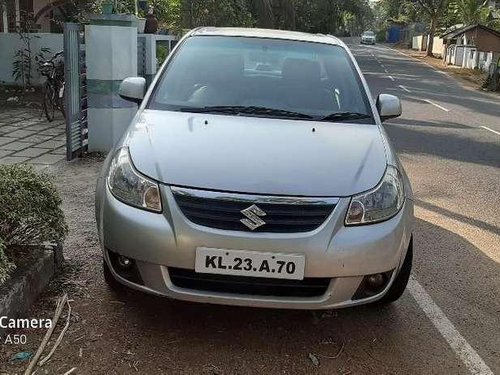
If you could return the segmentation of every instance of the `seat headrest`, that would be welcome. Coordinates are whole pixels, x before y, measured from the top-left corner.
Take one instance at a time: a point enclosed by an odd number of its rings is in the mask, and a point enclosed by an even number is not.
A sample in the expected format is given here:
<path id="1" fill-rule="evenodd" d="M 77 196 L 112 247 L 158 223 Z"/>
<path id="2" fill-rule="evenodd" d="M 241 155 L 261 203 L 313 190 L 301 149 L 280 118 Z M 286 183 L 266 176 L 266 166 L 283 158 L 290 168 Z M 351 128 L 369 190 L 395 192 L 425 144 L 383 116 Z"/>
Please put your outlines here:
<path id="1" fill-rule="evenodd" d="M 292 82 L 319 82 L 321 79 L 321 71 L 319 62 L 311 60 L 306 59 L 292 58 L 288 58 L 283 62 L 282 74 L 282 78 L 287 81 Z"/>

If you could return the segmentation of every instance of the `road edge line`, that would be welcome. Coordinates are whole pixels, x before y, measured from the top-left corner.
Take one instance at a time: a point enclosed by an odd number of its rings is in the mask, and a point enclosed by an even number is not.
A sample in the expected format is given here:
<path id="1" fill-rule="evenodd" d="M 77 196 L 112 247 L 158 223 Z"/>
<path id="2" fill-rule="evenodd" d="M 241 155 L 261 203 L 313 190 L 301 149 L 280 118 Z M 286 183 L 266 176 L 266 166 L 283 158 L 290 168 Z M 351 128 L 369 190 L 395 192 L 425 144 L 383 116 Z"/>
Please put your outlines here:
<path id="1" fill-rule="evenodd" d="M 412 275 L 407 288 L 414 299 L 435 327 L 472 374 L 490 375 L 494 375 L 492 371 L 484 361 L 466 340 L 459 332 L 431 297 Z"/>
<path id="2" fill-rule="evenodd" d="M 487 130 L 494 133 L 498 135 L 500 135 L 500 132 L 494 130 L 488 127 L 484 126 L 480 126 L 480 128 Z"/>
<path id="3" fill-rule="evenodd" d="M 424 101 L 446 112 L 449 112 L 450 110 L 428 99 L 421 99 Z"/>

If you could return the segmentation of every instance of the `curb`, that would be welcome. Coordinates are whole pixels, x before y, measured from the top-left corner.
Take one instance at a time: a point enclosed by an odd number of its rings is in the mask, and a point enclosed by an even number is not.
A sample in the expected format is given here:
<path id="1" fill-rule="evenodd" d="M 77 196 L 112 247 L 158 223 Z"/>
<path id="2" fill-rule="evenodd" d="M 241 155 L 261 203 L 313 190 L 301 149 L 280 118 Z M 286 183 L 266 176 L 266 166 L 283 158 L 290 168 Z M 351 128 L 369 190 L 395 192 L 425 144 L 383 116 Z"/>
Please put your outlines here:
<path id="1" fill-rule="evenodd" d="M 62 245 L 50 245 L 40 249 L 40 253 L 36 260 L 30 263 L 28 267 L 19 268 L 13 273 L 11 277 L 0 289 L 0 317 L 6 317 L 10 319 L 16 318 L 27 312 L 33 303 L 51 280 L 56 270 L 61 264 L 63 260 Z M 0 327 L 0 334 L 2 334 L 8 329 Z"/>

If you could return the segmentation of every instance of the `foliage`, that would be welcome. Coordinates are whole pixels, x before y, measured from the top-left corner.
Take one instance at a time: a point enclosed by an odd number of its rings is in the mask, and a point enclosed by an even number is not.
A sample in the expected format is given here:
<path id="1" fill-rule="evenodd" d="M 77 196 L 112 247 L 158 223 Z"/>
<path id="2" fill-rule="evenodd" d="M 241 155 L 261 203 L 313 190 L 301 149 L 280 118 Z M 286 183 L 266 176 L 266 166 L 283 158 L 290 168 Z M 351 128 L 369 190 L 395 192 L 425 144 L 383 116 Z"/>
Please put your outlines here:
<path id="1" fill-rule="evenodd" d="M 13 263 L 9 261 L 5 253 L 6 247 L 1 237 L 0 238 L 0 285 L 2 285 L 9 277 L 11 273 L 16 267 Z"/>
<path id="2" fill-rule="evenodd" d="M 157 62 L 157 66 L 160 67 L 166 59 L 169 53 L 168 46 L 163 45 L 161 44 L 157 44 L 156 51 Z"/>
<path id="3" fill-rule="evenodd" d="M 30 32 L 33 26 L 33 15 L 30 13 L 22 12 L 20 26 L 15 29 L 22 43 L 22 47 L 15 52 L 12 67 L 12 75 L 14 79 L 22 84 L 23 88 L 25 88 L 31 85 L 33 77 L 33 59 L 44 58 L 46 54 L 50 53 L 50 49 L 42 47 L 35 55 L 32 49 L 32 40 L 41 38 L 35 34 Z"/>
<path id="4" fill-rule="evenodd" d="M 171 0 L 167 1 L 163 0 L 151 0 L 147 3 L 153 7 L 155 14 L 159 22 L 159 28 L 165 30 L 171 31 L 173 33 L 178 33 L 181 29 L 181 0 Z"/>
<path id="5" fill-rule="evenodd" d="M 21 83 L 24 88 L 31 85 L 32 73 L 31 64 L 32 66 L 31 58 L 30 37 L 26 37 L 22 34 L 20 37 L 25 47 L 21 48 L 15 52 L 12 67 L 12 75 L 15 80 Z"/>
<path id="6" fill-rule="evenodd" d="M 201 1 L 191 0 L 183 0 L 181 10 L 183 15 L 182 20 L 182 24 L 184 28 L 191 28 L 203 25 L 206 26 L 233 26 L 252 27 L 254 23 L 246 1 L 244 0 L 205 0 Z"/>
<path id="7" fill-rule="evenodd" d="M 38 245 L 48 241 L 53 242 L 62 242 L 68 230 L 64 219 L 64 215 L 60 207 L 62 202 L 51 179 L 48 175 L 36 173 L 31 166 L 23 165 L 0 166 L 0 211 L 0 237 L 6 246 Z"/>
<path id="8" fill-rule="evenodd" d="M 416 5 L 430 18 L 429 34 L 428 35 L 429 40 L 427 50 L 427 56 L 433 56 L 432 52 L 433 48 L 434 37 L 439 23 L 446 13 L 446 9 L 449 0 L 414 0 Z"/>
<path id="9" fill-rule="evenodd" d="M 22 43 L 22 46 L 14 55 L 12 74 L 13 78 L 17 81 L 20 81 L 24 88 L 31 85 L 31 81 L 33 77 L 32 66 L 32 53 L 31 44 L 33 39 L 39 37 L 29 32 L 31 30 L 33 23 L 33 19 L 32 14 L 23 13 L 21 19 L 21 25 L 15 29 Z"/>
<path id="10" fill-rule="evenodd" d="M 461 23 L 465 25 L 470 25 L 480 23 L 486 23 L 489 13 L 489 9 L 486 2 L 483 0 L 456 0 L 451 2 L 450 7 L 450 13 L 456 16 L 457 20 Z"/>
<path id="11" fill-rule="evenodd" d="M 363 29 L 370 28 L 373 22 L 373 14 L 367 0 L 234 0 L 183 0 L 181 10 L 181 24 L 183 28 L 192 28 L 198 26 L 254 26 L 268 28 L 273 28 L 337 34 L 359 34 Z"/>
<path id="12" fill-rule="evenodd" d="M 302 31 L 340 34 L 353 33 L 357 34 L 366 29 L 372 28 L 374 19 L 372 9 L 369 5 L 369 0 L 148 0 L 147 5 L 153 7 L 161 29 L 167 29 L 173 33 L 201 26 L 214 26 L 259 27 L 298 30 Z M 100 0 L 93 2 L 82 0 L 70 0 L 63 6 L 68 18 L 77 18 L 81 20 L 83 14 L 90 12 L 100 12 L 103 3 L 114 2 L 116 13 L 136 14 L 136 0 Z M 141 9 L 139 15 L 144 15 Z"/>

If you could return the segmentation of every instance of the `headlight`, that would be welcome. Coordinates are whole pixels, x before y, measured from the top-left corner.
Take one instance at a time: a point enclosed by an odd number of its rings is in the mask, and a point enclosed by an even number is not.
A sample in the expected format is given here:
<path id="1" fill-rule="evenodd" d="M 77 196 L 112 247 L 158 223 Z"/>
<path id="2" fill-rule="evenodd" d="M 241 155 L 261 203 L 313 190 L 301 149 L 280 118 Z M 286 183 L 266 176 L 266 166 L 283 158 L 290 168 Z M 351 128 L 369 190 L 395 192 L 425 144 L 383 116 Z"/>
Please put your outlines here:
<path id="1" fill-rule="evenodd" d="M 388 166 L 382 180 L 377 187 L 370 191 L 353 197 L 348 210 L 345 221 L 345 225 L 352 225 L 372 223 L 383 221 L 392 217 L 398 213 L 404 202 L 404 191 L 402 177 L 399 171 L 393 166 Z"/>
<path id="2" fill-rule="evenodd" d="M 134 168 L 129 155 L 128 148 L 124 147 L 117 151 L 111 163 L 107 179 L 108 186 L 114 196 L 125 203 L 134 206 L 148 210 L 159 212 L 162 210 L 159 188 L 158 184 L 142 175 Z"/>

